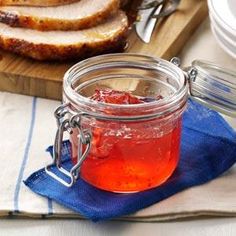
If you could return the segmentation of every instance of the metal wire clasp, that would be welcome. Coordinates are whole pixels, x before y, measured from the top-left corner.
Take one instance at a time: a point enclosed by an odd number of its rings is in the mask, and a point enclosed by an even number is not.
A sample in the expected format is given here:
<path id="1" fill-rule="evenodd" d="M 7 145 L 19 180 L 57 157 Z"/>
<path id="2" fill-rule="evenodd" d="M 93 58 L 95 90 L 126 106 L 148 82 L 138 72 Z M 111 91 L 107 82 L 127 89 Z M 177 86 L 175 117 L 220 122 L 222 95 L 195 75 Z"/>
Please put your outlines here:
<path id="1" fill-rule="evenodd" d="M 56 180 L 62 184 L 67 187 L 71 187 L 76 181 L 79 177 L 80 169 L 82 164 L 90 150 L 91 144 L 91 133 L 87 130 L 82 130 L 80 123 L 82 117 L 86 113 L 79 113 L 73 116 L 67 109 L 69 104 L 63 104 L 56 109 L 54 114 L 57 121 L 58 128 L 56 133 L 53 151 L 53 162 L 45 167 L 46 173 Z M 74 128 L 78 129 L 79 133 L 78 138 L 79 147 L 78 148 L 78 161 L 69 171 L 62 167 L 62 146 L 64 133 L 67 132 L 72 135 Z M 56 167 L 57 170 L 65 176 L 69 178 L 69 182 L 65 180 L 57 174 L 52 171 L 52 167 Z"/>

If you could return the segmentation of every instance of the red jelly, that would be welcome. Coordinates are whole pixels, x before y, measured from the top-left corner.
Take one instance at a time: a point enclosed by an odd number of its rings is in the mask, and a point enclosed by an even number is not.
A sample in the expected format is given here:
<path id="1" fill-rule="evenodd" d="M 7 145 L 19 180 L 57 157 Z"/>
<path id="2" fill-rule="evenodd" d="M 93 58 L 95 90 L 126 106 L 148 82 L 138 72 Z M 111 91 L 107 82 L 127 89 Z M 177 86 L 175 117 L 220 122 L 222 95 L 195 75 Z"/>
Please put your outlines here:
<path id="1" fill-rule="evenodd" d="M 148 121 L 134 121 L 130 122 L 120 121 L 111 121 L 97 120 L 89 121 L 84 123 L 84 128 L 90 128 L 92 135 L 92 142 L 91 149 L 81 168 L 81 176 L 84 180 L 97 187 L 106 190 L 116 192 L 134 192 L 149 189 L 157 186 L 164 182 L 173 172 L 177 165 L 179 158 L 179 150 L 181 127 L 181 116 L 174 119 L 169 119 L 168 117 L 152 119 Z M 123 92 L 108 89 L 104 90 L 96 90 L 94 95 L 90 99 L 101 102 L 116 104 L 139 104 L 163 98 L 159 95 L 154 99 L 143 98 L 137 97 L 128 92 Z M 72 135 L 73 162 L 77 162 L 78 140 L 77 135 L 79 134 L 75 131 Z"/>
<path id="2" fill-rule="evenodd" d="M 95 89 L 95 94 L 91 96 L 91 99 L 96 101 L 113 104 L 136 104 L 145 103 L 142 100 L 134 96 L 130 93 L 129 92 L 125 92 L 108 89 L 97 89 L 96 91 Z"/>
<path id="3" fill-rule="evenodd" d="M 178 58 L 172 58 L 170 62 L 159 58 L 136 54 L 122 53 L 120 54 L 111 54 L 90 58 L 75 65 L 66 72 L 63 82 L 63 103 L 55 112 L 58 128 L 55 140 L 53 166 L 56 162 L 60 174 L 68 176 L 67 180 L 51 172 L 48 165 L 46 171 L 49 175 L 67 187 L 71 187 L 80 177 L 96 187 L 113 192 L 137 192 L 155 187 L 166 181 L 176 168 L 179 158 L 182 115 L 186 107 L 189 93 L 203 103 L 232 115 L 235 114 L 233 107 L 232 99 L 227 99 L 224 95 L 224 105 L 229 104 L 226 110 L 220 101 L 221 96 L 216 98 L 205 91 L 215 89 L 212 82 L 218 85 L 218 75 L 226 75 L 227 88 L 229 78 L 234 77 L 234 72 L 224 73 L 221 68 L 201 61 L 194 61 L 185 73 L 179 67 L 180 62 Z M 61 159 L 61 144 L 65 133 L 71 133 L 73 167 L 68 171 L 60 167 Z M 209 73 L 213 76 L 209 79 L 203 76 Z M 200 82 L 204 80 L 204 87 Z"/>

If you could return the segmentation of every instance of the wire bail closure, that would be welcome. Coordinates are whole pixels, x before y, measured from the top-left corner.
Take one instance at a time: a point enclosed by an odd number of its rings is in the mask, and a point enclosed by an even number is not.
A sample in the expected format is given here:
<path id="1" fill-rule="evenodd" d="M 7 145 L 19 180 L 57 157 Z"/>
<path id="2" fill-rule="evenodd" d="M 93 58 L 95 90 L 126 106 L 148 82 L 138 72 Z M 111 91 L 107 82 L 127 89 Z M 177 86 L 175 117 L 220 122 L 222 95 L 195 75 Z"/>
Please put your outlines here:
<path id="1" fill-rule="evenodd" d="M 60 106 L 55 110 L 54 115 L 57 121 L 58 128 L 56 133 L 54 145 L 53 150 L 53 162 L 45 167 L 45 170 L 47 174 L 62 184 L 67 187 L 71 187 L 76 181 L 79 177 L 81 165 L 86 158 L 90 150 L 91 146 L 91 135 L 89 131 L 81 129 L 81 117 L 86 113 L 79 113 L 73 116 L 67 109 L 69 105 L 68 103 Z M 79 133 L 78 138 L 79 147 L 77 157 L 78 155 L 78 161 L 69 171 L 62 167 L 62 144 L 65 131 L 72 135 L 74 128 L 78 129 Z M 56 167 L 57 170 L 69 179 L 69 181 L 65 180 L 57 174 L 52 171 L 52 167 Z M 86 149 L 83 151 L 83 147 Z"/>

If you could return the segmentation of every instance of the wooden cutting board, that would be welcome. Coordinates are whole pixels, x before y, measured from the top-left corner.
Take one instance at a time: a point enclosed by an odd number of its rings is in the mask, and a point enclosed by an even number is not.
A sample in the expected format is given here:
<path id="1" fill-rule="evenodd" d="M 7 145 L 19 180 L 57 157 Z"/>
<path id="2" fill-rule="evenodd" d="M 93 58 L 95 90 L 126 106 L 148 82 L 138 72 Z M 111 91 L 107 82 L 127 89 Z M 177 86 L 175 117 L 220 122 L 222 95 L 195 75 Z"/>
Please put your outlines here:
<path id="1" fill-rule="evenodd" d="M 61 99 L 62 91 L 62 81 L 65 71 L 75 63 L 43 62 L 39 62 L 34 60 L 28 59 L 6 52 L 0 51 L 1 58 L 0 65 L 0 90 L 17 93 L 42 97 L 53 99 Z M 178 11 L 166 19 L 159 22 L 152 37 L 151 43 L 147 44 L 142 43 L 137 37 L 133 29 L 131 31 L 128 40 L 128 47 L 125 52 L 141 53 L 164 58 L 169 59 L 177 54 L 185 44 L 198 26 L 205 18 L 208 12 L 206 0 L 182 0 Z"/>

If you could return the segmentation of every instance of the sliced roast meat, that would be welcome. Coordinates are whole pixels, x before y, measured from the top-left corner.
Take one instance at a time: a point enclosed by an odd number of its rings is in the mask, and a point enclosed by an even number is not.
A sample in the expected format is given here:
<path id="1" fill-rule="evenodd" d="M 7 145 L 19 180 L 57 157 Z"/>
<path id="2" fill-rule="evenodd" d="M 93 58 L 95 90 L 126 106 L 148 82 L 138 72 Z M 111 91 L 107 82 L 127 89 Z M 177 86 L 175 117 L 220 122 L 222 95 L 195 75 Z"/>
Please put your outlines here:
<path id="1" fill-rule="evenodd" d="M 123 45 L 127 36 L 128 22 L 126 14 L 120 10 L 116 15 L 110 18 L 105 22 L 97 26 L 87 29 L 76 31 L 40 31 L 28 29 L 14 28 L 0 22 L 0 48 L 23 55 L 40 60 L 62 60 L 78 58 L 83 58 L 115 50 Z"/>
<path id="2" fill-rule="evenodd" d="M 66 4 L 78 1 L 80 0 L 0 0 L 0 5 L 7 6 L 18 6 L 16 5 L 23 6 L 54 6 Z"/>
<path id="3" fill-rule="evenodd" d="M 61 6 L 51 7 L 22 7 L 18 6 L 10 7 L 0 7 L 0 22 L 7 24 L 14 27 L 19 27 L 35 29 L 44 31 L 55 30 L 76 30 L 88 28 L 96 25 L 102 22 L 112 15 L 116 14 L 119 9 L 119 0 L 79 0 L 81 1 L 70 4 Z"/>

